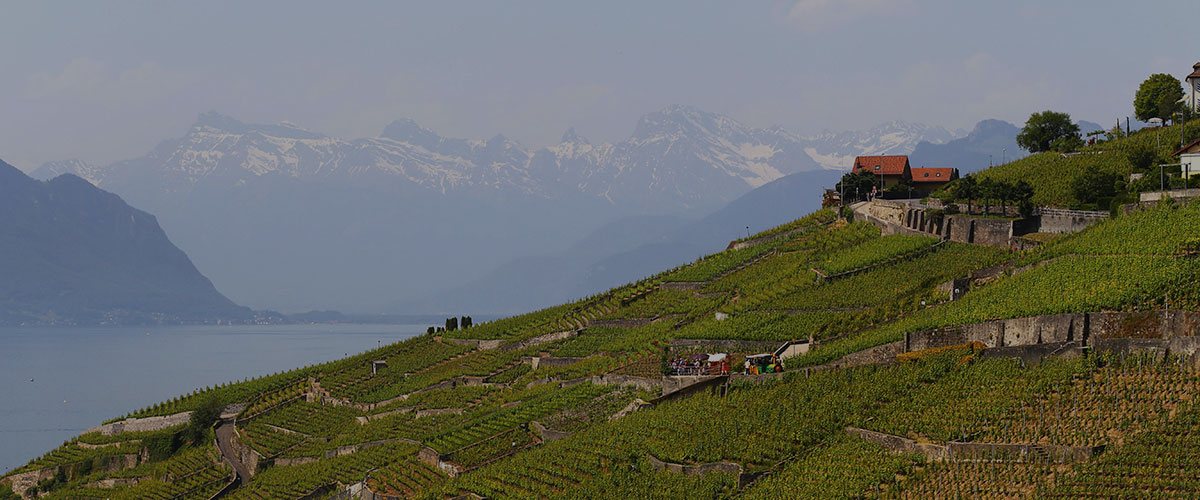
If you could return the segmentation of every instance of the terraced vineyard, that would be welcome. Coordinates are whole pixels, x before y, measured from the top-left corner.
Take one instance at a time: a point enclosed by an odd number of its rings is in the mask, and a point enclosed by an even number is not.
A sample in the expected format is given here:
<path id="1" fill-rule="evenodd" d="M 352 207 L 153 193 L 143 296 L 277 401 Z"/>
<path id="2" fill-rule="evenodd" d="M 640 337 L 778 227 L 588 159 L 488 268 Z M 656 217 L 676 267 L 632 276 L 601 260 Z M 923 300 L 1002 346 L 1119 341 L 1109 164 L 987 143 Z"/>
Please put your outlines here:
<path id="1" fill-rule="evenodd" d="M 382 496 L 436 498 L 476 495 L 488 498 L 702 497 L 809 498 L 1079 497 L 1200 496 L 1196 478 L 1200 381 L 1194 341 L 1200 334 L 1200 206 L 1175 203 L 1122 215 L 1077 234 L 1048 239 L 1039 247 L 1023 251 L 940 241 L 926 237 L 885 235 L 870 223 L 839 220 L 826 210 L 737 242 L 702 259 L 615 289 L 530 313 L 398 342 L 340 360 L 197 391 L 128 415 L 146 418 L 202 409 L 213 401 L 238 414 L 219 428 L 235 430 L 236 461 L 254 472 L 227 494 L 229 498 L 346 498 L 364 488 Z M 208 427 L 188 423 L 148 432 L 91 433 L 72 440 L 6 475 L 2 484 L 20 494 L 65 498 L 208 498 L 228 484 L 233 474 Z M 747 355 L 774 352 L 787 341 L 783 373 L 695 379 L 664 377 L 664 368 L 681 355 L 727 353 L 736 366 Z M 1040 155 L 986 174 L 1001 177 L 1083 161 Z M 1034 342 L 995 320 L 1038 319 Z M 1057 330 L 1052 315 L 1070 312 L 1070 338 L 1041 342 Z M 902 353 L 913 338 L 944 341 L 934 350 Z M 1056 180 L 1037 192 L 1045 200 L 1063 198 Z M 992 454 L 965 460 L 948 450 L 983 449 Z M 889 441 L 863 439 L 872 432 L 890 436 Z M 967 291 L 951 300 L 951 288 Z"/>

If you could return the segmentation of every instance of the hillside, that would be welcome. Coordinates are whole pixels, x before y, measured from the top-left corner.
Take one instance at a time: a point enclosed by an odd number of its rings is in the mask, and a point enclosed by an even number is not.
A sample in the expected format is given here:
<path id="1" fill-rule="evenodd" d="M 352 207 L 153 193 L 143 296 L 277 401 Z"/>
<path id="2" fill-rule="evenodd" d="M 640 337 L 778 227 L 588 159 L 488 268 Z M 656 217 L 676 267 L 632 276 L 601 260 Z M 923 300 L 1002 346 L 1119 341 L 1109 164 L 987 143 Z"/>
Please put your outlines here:
<path id="1" fill-rule="evenodd" d="M 231 498 L 289 498 L 330 495 L 349 487 L 408 497 L 653 496 L 829 497 L 867 495 L 919 498 L 982 494 L 1129 496 L 1158 490 L 1184 497 L 1200 495 L 1200 485 L 1184 471 L 1200 462 L 1194 429 L 1200 410 L 1191 396 L 1200 386 L 1196 360 L 1200 264 L 1192 257 L 1200 230 L 1200 207 L 1175 204 L 1133 212 L 1025 252 L 942 241 L 924 236 L 884 236 L 871 224 L 835 220 L 833 212 L 821 211 L 745 239 L 737 247 L 580 301 L 437 335 L 426 335 L 334 362 L 197 392 L 129 414 L 129 418 L 178 415 L 162 425 L 127 419 L 124 432 L 87 433 L 12 473 L 4 481 L 62 497 L 205 497 L 225 488 Z M 736 373 L 746 355 L 771 351 L 789 340 L 803 352 L 786 360 L 783 374 L 664 378 L 663 370 L 698 353 L 729 352 Z M 241 484 L 208 435 L 188 444 L 184 410 L 236 404 L 218 428 L 218 440 L 245 477 Z M 969 289 L 961 299 L 950 301 L 948 284 Z M 138 452 L 148 443 L 159 443 L 147 462 Z M 693 380 L 703 384 L 673 392 Z"/>
<path id="2" fill-rule="evenodd" d="M 1073 192 L 1072 183 L 1087 173 L 1100 172 L 1114 175 L 1117 181 L 1122 182 L 1132 173 L 1145 173 L 1155 181 L 1146 189 L 1158 190 L 1158 168 L 1154 167 L 1144 170 L 1136 170 L 1129 157 L 1131 150 L 1144 149 L 1153 152 L 1155 166 L 1160 163 L 1178 163 L 1178 158 L 1172 159 L 1171 152 L 1179 147 L 1181 130 L 1179 124 L 1165 127 L 1137 130 L 1127 137 L 1083 147 L 1078 152 L 1067 155 L 1054 152 L 1037 153 L 984 171 L 980 174 L 986 178 L 1011 181 L 1026 180 L 1034 186 L 1035 190 L 1033 201 L 1036 205 L 1069 208 L 1091 208 Z M 1185 139 L 1189 142 L 1200 136 L 1200 120 L 1185 123 Z M 1122 184 L 1117 195 L 1127 194 L 1137 188 Z M 1135 200 L 1127 199 L 1122 201 L 1129 202 Z"/>
<path id="3" fill-rule="evenodd" d="M 63 175 L 45 183 L 32 179 L 0 160 L 0 277 L 0 324 L 130 324 L 235 321 L 250 321 L 253 312 L 226 299 L 192 264 L 188 257 L 170 242 L 153 216 L 128 206 L 119 197 L 101 190 L 73 175 Z"/>
<path id="4" fill-rule="evenodd" d="M 723 207 L 695 221 L 663 216 L 626 217 L 604 226 L 570 247 L 558 253 L 517 259 L 464 286 L 387 308 L 400 311 L 463 310 L 504 313 L 536 309 L 553 305 L 564 297 L 581 297 L 596 294 L 663 269 L 687 262 L 745 234 L 746 230 L 761 231 L 817 209 L 825 186 L 835 184 L 841 172 L 834 169 L 792 174 L 756 188 Z"/>

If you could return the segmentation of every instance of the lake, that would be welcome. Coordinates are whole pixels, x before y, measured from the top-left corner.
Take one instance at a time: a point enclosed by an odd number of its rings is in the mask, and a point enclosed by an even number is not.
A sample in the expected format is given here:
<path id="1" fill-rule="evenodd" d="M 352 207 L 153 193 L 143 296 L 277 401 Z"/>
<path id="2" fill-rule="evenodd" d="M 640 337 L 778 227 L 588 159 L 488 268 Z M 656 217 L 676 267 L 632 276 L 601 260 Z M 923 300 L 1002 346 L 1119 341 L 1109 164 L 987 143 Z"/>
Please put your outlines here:
<path id="1" fill-rule="evenodd" d="M 0 328 L 0 471 L 12 470 L 101 422 L 202 387 L 264 375 L 339 358 L 424 333 L 426 325 L 273 325 L 269 326 L 200 326 L 116 328 Z"/>

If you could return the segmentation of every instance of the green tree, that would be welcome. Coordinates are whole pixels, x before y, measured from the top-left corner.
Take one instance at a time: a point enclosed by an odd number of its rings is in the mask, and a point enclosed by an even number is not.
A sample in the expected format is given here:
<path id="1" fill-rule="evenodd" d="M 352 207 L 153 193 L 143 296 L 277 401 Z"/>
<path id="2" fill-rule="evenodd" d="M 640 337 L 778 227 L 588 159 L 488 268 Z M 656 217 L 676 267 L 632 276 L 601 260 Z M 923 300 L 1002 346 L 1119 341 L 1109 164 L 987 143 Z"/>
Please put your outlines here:
<path id="1" fill-rule="evenodd" d="M 198 444 L 207 434 L 208 429 L 212 427 L 219 419 L 224 406 L 222 402 L 214 394 L 203 401 L 198 408 L 194 410 L 190 417 L 188 426 L 186 430 L 190 441 L 194 444 Z"/>
<path id="2" fill-rule="evenodd" d="M 1115 195 L 1125 190 L 1122 176 L 1116 173 L 1094 168 L 1090 168 L 1081 175 L 1072 180 L 1071 186 L 1072 192 L 1079 204 L 1080 208 L 1095 209 L 1107 209 Z"/>
<path id="3" fill-rule="evenodd" d="M 1146 172 L 1155 162 L 1157 158 L 1157 153 L 1151 146 L 1144 144 L 1136 144 L 1126 151 L 1126 156 L 1135 171 L 1140 172 Z"/>
<path id="4" fill-rule="evenodd" d="M 1072 120 L 1069 114 L 1047 110 L 1042 112 L 1032 114 L 1016 138 L 1018 145 L 1032 153 L 1047 151 L 1051 150 L 1051 145 L 1055 140 L 1063 137 L 1072 136 L 1078 139 L 1081 130 Z"/>
<path id="5" fill-rule="evenodd" d="M 1084 144 L 1083 140 L 1077 135 L 1064 135 L 1053 140 L 1050 145 L 1050 149 L 1057 152 L 1066 153 L 1073 152 L 1081 148 Z"/>
<path id="6" fill-rule="evenodd" d="M 986 177 L 979 181 L 978 182 L 978 193 L 984 205 L 984 215 L 990 215 L 991 201 L 996 198 L 997 192 L 997 182 L 989 178 Z"/>
<path id="7" fill-rule="evenodd" d="M 1180 101 L 1184 95 L 1180 81 L 1171 75 L 1162 73 L 1153 74 L 1141 83 L 1135 95 L 1134 104 L 1135 115 L 1139 120 L 1147 121 L 1153 118 L 1168 120 L 1180 109 Z"/>
<path id="8" fill-rule="evenodd" d="M 1017 205 L 1019 213 L 1023 217 L 1028 217 L 1032 215 L 1034 207 L 1032 200 L 1034 194 L 1034 190 L 1031 184 L 1022 179 L 1015 183 L 1012 187 L 1011 195 L 1013 202 Z"/>
<path id="9" fill-rule="evenodd" d="M 848 173 L 843 175 L 841 181 L 835 186 L 835 190 L 844 194 L 844 201 L 849 202 L 864 200 L 871 191 L 875 184 L 875 176 L 869 173 Z"/>
<path id="10" fill-rule="evenodd" d="M 968 175 L 953 182 L 949 189 L 953 196 L 957 200 L 965 200 L 968 206 L 967 211 L 969 214 L 972 210 L 973 201 L 978 198 L 980 193 L 978 184 L 975 177 Z"/>

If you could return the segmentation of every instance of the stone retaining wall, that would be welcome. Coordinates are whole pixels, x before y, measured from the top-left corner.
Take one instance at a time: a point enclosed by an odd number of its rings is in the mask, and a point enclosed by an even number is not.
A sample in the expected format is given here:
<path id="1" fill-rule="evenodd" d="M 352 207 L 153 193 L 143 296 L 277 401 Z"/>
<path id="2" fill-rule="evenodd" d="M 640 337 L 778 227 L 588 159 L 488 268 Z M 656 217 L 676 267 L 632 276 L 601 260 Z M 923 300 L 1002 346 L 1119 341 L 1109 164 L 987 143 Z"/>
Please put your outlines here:
<path id="1" fill-rule="evenodd" d="M 229 444 L 233 453 L 237 456 L 238 461 L 246 467 L 247 471 L 251 478 L 261 470 L 260 467 L 264 465 L 262 456 L 257 452 L 243 442 L 239 432 L 235 426 Z"/>
<path id="2" fill-rule="evenodd" d="M 418 460 L 434 468 L 442 471 L 452 478 L 456 477 L 463 472 L 462 467 L 456 464 L 445 461 L 442 455 L 431 447 L 425 446 L 420 449 L 418 453 Z"/>
<path id="3" fill-rule="evenodd" d="M 127 432 L 145 432 L 162 430 L 168 428 L 188 424 L 192 412 L 188 411 L 170 415 L 139 418 L 131 418 L 87 429 L 83 433 L 99 433 L 106 436 L 110 436 Z"/>
<path id="4" fill-rule="evenodd" d="M 568 366 L 580 362 L 586 358 L 580 357 L 564 357 L 543 356 L 539 357 L 532 357 L 528 359 L 532 370 L 536 370 L 540 367 L 547 367 Z"/>
<path id="5" fill-rule="evenodd" d="M 932 443 L 919 443 L 911 439 L 899 436 L 853 427 L 848 427 L 844 429 L 848 434 L 878 445 L 893 452 L 921 454 L 931 460 L 946 460 L 949 456 L 949 451 L 946 446 Z"/>
<path id="6" fill-rule="evenodd" d="M 904 352 L 909 352 L 979 341 L 990 348 L 1070 343 L 1094 348 L 1128 346 L 1150 346 L 1189 356 L 1200 352 L 1200 348 L 1191 338 L 1200 336 L 1200 312 L 1159 310 L 1139 312 L 1104 312 L 1061 314 L 1010 319 L 936 329 L 908 334 L 903 342 Z"/>
<path id="7" fill-rule="evenodd" d="M 632 328 L 646 325 L 651 323 L 658 319 L 657 317 L 651 317 L 649 318 L 637 318 L 615 319 L 595 320 L 588 322 L 588 327 L 601 327 L 624 328 Z"/>
<path id="8" fill-rule="evenodd" d="M 663 391 L 663 383 L 662 379 L 654 379 L 624 375 L 614 374 L 592 376 L 591 383 L 598 385 L 610 385 L 634 387 L 640 389 L 648 391 Z"/>
<path id="9" fill-rule="evenodd" d="M 662 396 L 654 400 L 655 404 L 664 401 L 681 397 L 685 397 L 698 392 L 709 390 L 714 390 L 720 386 L 728 382 L 729 377 L 725 375 L 716 375 L 714 376 L 686 376 L 664 377 L 663 382 Z"/>
<path id="10" fill-rule="evenodd" d="M 717 462 L 693 465 L 682 464 L 667 462 L 663 461 L 652 455 L 647 455 L 647 459 L 655 470 L 665 471 L 687 475 L 700 475 L 712 473 L 723 473 L 735 475 L 740 475 L 743 470 L 742 465 L 731 462 Z"/>
<path id="11" fill-rule="evenodd" d="M 894 452 L 920 454 L 933 461 L 995 461 L 1018 462 L 1057 463 L 1061 464 L 1083 462 L 1103 452 L 1103 447 L 1081 447 L 1057 445 L 964 442 L 930 443 L 923 443 L 904 437 L 853 427 L 848 427 L 844 430 L 851 435 L 879 445 Z"/>
<path id="12" fill-rule="evenodd" d="M 539 422 L 535 421 L 531 421 L 529 424 L 530 428 L 545 442 L 555 441 L 566 438 L 573 434 L 570 432 L 551 430 Z"/>
<path id="13" fill-rule="evenodd" d="M 1038 232 L 1047 233 L 1070 233 L 1080 231 L 1090 226 L 1109 219 L 1111 214 L 1104 212 L 1065 210 L 1043 208 L 1038 217 Z"/>
<path id="14" fill-rule="evenodd" d="M 681 282 L 663 282 L 658 286 L 663 289 L 686 290 L 698 290 L 703 288 L 708 283 L 703 281 L 684 282 L 680 281 Z"/>
<path id="15" fill-rule="evenodd" d="M 538 345 L 565 339 L 578 335 L 579 331 L 574 330 L 556 332 L 547 334 L 504 345 L 500 347 L 503 350 L 508 351 L 519 350 Z"/>

